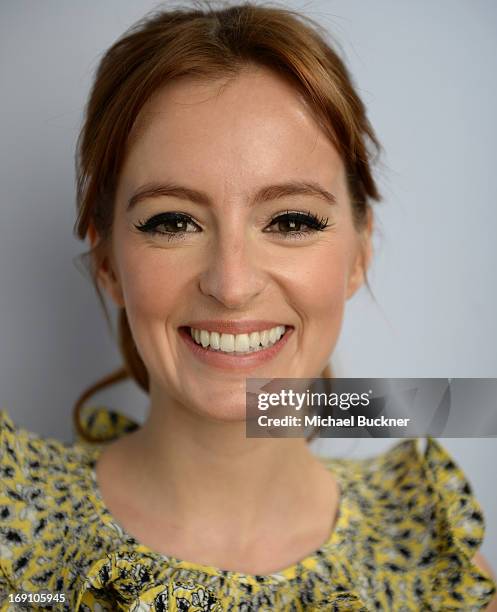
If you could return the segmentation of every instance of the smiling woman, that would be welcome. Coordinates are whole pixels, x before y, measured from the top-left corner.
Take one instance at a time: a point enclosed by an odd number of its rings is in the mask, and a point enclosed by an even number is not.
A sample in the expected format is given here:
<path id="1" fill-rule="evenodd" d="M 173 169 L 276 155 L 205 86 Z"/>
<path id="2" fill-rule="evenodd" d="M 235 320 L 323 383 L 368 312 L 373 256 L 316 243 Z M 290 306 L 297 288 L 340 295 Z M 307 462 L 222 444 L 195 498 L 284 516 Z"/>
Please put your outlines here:
<path id="1" fill-rule="evenodd" d="M 292 11 L 249 3 L 223 8 L 159 10 L 130 29 L 105 53 L 95 77 L 78 146 L 78 238 L 90 240 L 89 265 L 104 309 L 103 289 L 118 308 L 122 368 L 85 391 L 76 403 L 75 424 L 80 439 L 72 447 L 41 439 L 17 427 L 3 411 L 0 433 L 4 479 L 0 488 L 0 507 L 6 507 L 0 562 L 4 591 L 49 589 L 67 593 L 63 610 L 359 610 L 484 609 L 495 592 L 495 583 L 472 560 L 483 539 L 484 517 L 465 476 L 438 442 L 430 438 L 424 455 L 413 438 L 367 460 L 326 459 L 312 454 L 306 439 L 247 438 L 245 423 L 245 379 L 331 377 L 328 364 L 340 333 L 346 303 L 364 283 L 372 254 L 373 202 L 380 199 L 370 165 L 379 145 L 346 69 L 317 24 Z M 129 376 L 150 396 L 149 414 L 142 427 L 114 411 L 81 409 L 93 392 Z"/>
<path id="2" fill-rule="evenodd" d="M 331 140 L 325 136 L 311 111 L 289 82 L 271 69 L 248 62 L 239 68 L 236 77 L 204 80 L 185 76 L 161 86 L 142 107 L 133 127 L 140 135 L 130 134 L 134 145 L 129 149 L 116 184 L 112 245 L 105 255 L 106 263 L 98 266 L 101 281 L 121 309 L 149 378 L 147 390 L 163 405 L 181 397 L 197 415 L 234 420 L 243 425 L 245 376 L 270 359 L 270 374 L 276 377 L 314 377 L 323 371 L 339 333 L 345 300 L 352 295 L 362 282 L 369 227 L 355 226 L 344 164 Z M 241 355 L 239 348 L 249 342 L 248 335 L 282 326 L 284 332 L 274 346 L 266 347 L 265 337 L 253 338 L 254 350 L 260 344 L 262 351 Z M 164 415 L 165 411 L 151 409 L 151 414 Z M 101 232 L 95 227 L 94 244 Z M 195 343 L 195 332 L 203 336 Z"/>

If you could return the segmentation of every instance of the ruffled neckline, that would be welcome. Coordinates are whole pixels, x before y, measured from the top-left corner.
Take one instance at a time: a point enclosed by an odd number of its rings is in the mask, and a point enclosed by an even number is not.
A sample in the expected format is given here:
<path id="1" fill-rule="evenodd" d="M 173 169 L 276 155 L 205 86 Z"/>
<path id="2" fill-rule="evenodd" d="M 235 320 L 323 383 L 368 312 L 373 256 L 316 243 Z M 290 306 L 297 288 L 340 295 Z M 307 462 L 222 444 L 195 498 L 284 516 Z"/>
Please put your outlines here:
<path id="1" fill-rule="evenodd" d="M 325 543 L 311 554 L 278 572 L 262 575 L 245 573 L 192 562 L 163 554 L 141 543 L 116 520 L 104 501 L 96 475 L 96 465 L 104 444 L 94 444 L 86 449 L 87 467 L 86 471 L 87 487 L 92 493 L 91 504 L 109 536 L 99 530 L 98 537 L 110 541 L 110 551 L 93 561 L 81 577 L 73 603 L 77 610 L 89 591 L 105 598 L 109 597 L 120 610 L 135 610 L 136 605 L 144 605 L 144 610 L 167 609 L 162 607 L 167 601 L 172 610 L 189 609 L 196 611 L 223 612 L 225 608 L 217 598 L 217 590 L 223 589 L 235 597 L 253 594 L 255 605 L 269 605 L 269 609 L 290 609 L 297 597 L 317 579 L 321 585 L 319 592 L 310 595 L 309 606 L 303 604 L 302 611 L 339 610 L 350 612 L 369 612 L 355 588 L 347 559 L 342 559 L 340 549 L 349 532 L 349 524 L 357 514 L 353 497 L 348 494 L 349 489 L 345 466 L 341 466 L 339 459 L 322 459 L 330 468 L 332 463 L 340 494 L 340 501 L 334 525 Z"/>
<path id="2" fill-rule="evenodd" d="M 340 547 L 349 526 L 349 520 L 353 513 L 353 501 L 348 494 L 349 488 L 349 483 L 340 465 L 340 459 L 320 458 L 328 469 L 332 469 L 339 489 L 339 503 L 333 527 L 325 542 L 317 549 L 297 562 L 278 571 L 267 574 L 253 574 L 230 570 L 225 570 L 218 567 L 198 563 L 163 554 L 142 543 L 124 528 L 108 508 L 101 492 L 96 473 L 96 465 L 99 457 L 104 448 L 102 443 L 88 448 L 88 476 L 90 480 L 93 496 L 92 503 L 103 524 L 115 535 L 126 544 L 125 549 L 134 550 L 158 561 L 173 566 L 178 570 L 194 571 L 212 575 L 219 575 L 248 584 L 261 585 L 262 583 L 277 584 L 294 580 L 307 570 L 314 570 L 321 559 L 325 557 L 329 559 L 331 555 L 339 555 Z"/>

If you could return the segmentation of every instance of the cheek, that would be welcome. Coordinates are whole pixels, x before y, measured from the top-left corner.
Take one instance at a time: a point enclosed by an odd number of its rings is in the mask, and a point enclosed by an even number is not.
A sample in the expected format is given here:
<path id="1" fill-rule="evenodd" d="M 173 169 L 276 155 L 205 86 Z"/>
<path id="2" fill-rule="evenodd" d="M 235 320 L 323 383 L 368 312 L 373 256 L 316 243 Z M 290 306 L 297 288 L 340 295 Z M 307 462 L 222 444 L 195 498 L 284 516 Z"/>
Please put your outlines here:
<path id="1" fill-rule="evenodd" d="M 308 324 L 328 324 L 336 319 L 340 320 L 346 299 L 346 288 L 348 273 L 348 260 L 346 254 L 339 249 L 326 248 L 327 244 L 322 246 L 301 260 L 295 259 L 294 274 L 293 293 L 302 313 Z"/>
<path id="2" fill-rule="evenodd" d="M 137 248 L 137 249 L 121 252 L 121 265 L 120 269 L 122 285 L 127 312 L 130 318 L 146 318 L 150 321 L 157 317 L 163 325 L 165 319 L 171 311 L 183 284 L 181 274 L 171 273 L 175 268 L 173 263 L 160 250 L 156 251 Z"/>
<path id="3" fill-rule="evenodd" d="M 349 260 L 346 249 L 338 248 L 338 243 L 320 245 L 313 253 L 300 261 L 295 261 L 294 274 L 295 282 L 291 283 L 295 310 L 300 314 L 302 329 L 299 339 L 301 354 L 305 356 L 304 362 L 311 372 L 320 372 L 333 353 L 341 331 L 346 300 L 346 288 L 348 276 L 348 264 Z"/>
<path id="4" fill-rule="evenodd" d="M 182 293 L 184 281 L 181 274 L 170 273 L 177 269 L 163 251 L 138 247 L 120 250 L 120 275 L 129 326 L 137 349 L 150 375 L 157 380 L 163 380 L 164 371 L 174 371 L 176 357 L 171 349 L 172 341 L 165 341 L 166 323 L 174 312 Z"/>

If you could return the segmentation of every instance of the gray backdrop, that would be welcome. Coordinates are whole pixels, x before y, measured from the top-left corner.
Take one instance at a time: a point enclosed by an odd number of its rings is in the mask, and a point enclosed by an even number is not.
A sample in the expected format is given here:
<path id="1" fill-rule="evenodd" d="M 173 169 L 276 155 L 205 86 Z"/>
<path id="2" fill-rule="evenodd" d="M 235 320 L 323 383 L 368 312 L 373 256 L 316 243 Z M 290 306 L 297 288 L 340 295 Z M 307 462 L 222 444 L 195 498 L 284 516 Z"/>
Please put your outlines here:
<path id="1" fill-rule="evenodd" d="M 377 176 L 386 201 L 377 206 L 376 257 L 369 276 L 377 304 L 363 288 L 349 303 L 341 337 L 332 361 L 337 375 L 353 377 L 497 377 L 496 266 L 497 209 L 495 176 L 497 40 L 497 4 L 492 0 L 386 1 L 327 0 L 284 4 L 303 11 L 326 26 L 340 45 L 386 153 Z M 158 3 L 127 0 L 71 2 L 24 0 L 3 1 L 0 8 L 0 84 L 1 88 L 0 197 L 0 409 L 6 409 L 17 423 L 44 435 L 71 440 L 73 403 L 83 388 L 121 363 L 109 333 L 92 287 L 75 266 L 72 259 L 88 247 L 72 237 L 75 209 L 73 157 L 74 147 L 93 72 L 102 53 L 127 27 Z M 496 438 L 442 440 L 471 481 L 487 518 L 487 535 L 482 551 L 497 570 Z M 133 383 L 125 383 L 94 398 L 142 421 L 146 413 L 146 397 Z M 313 447 L 318 454 L 359 457 L 378 453 L 396 441 L 392 440 L 328 440 L 319 440 Z"/>

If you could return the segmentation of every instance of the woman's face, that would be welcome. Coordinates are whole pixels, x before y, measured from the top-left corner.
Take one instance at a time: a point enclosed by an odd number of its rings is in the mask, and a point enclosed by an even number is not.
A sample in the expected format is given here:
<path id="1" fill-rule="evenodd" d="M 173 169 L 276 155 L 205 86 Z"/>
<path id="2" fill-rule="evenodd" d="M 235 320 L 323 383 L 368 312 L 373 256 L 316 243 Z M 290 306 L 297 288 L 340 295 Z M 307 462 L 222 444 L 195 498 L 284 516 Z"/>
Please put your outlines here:
<path id="1" fill-rule="evenodd" d="M 245 378 L 319 377 L 329 358 L 340 334 L 345 302 L 362 282 L 358 233 L 354 230 L 343 163 L 294 90 L 287 83 L 264 68 L 245 70 L 235 80 L 206 83 L 183 79 L 170 84 L 155 95 L 143 109 L 135 125 L 117 190 L 109 273 L 104 271 L 102 280 L 117 304 L 125 307 L 135 343 L 149 373 L 152 397 L 174 399 L 199 414 L 234 421 L 245 417 Z M 233 337 L 237 349 L 266 338 L 249 332 L 285 325 L 286 333 L 273 347 L 242 355 L 230 351 L 231 338 L 221 333 L 246 332 L 248 338 Z M 216 346 L 216 336 L 205 332 L 219 331 L 220 349 L 195 344 L 188 328 L 205 329 L 203 336 Z M 326 229 L 313 231 L 309 213 L 318 220 L 329 219 Z M 228 326 L 249 321 L 249 328 Z M 318 187 L 314 190 L 296 187 L 304 184 Z"/>

